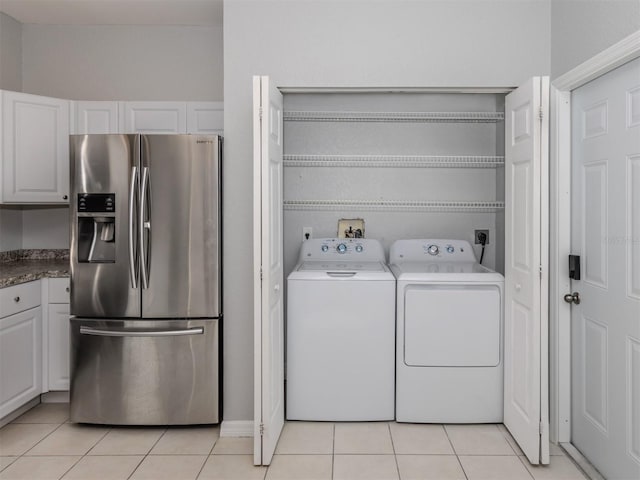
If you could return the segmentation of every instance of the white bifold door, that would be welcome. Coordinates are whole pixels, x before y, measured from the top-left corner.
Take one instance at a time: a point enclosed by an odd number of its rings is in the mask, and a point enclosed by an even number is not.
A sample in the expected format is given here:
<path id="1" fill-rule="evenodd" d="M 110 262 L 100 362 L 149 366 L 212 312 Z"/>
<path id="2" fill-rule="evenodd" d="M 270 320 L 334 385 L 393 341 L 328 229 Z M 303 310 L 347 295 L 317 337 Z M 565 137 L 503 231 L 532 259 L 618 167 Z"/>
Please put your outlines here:
<path id="1" fill-rule="evenodd" d="M 254 150 L 254 465 L 270 465 L 284 422 L 284 309 L 283 288 L 284 284 L 283 257 L 283 97 L 266 76 L 253 76 Z"/>
<path id="2" fill-rule="evenodd" d="M 549 83 L 547 77 L 534 77 L 506 97 L 505 196 L 505 298 L 504 359 L 505 365 L 504 422 L 532 464 L 549 463 L 548 424 L 548 315 L 547 307 L 548 261 L 548 111 Z M 254 464 L 269 465 L 284 422 L 283 265 L 282 211 L 283 205 L 283 97 L 264 75 L 254 78 L 254 176 L 255 354 L 255 437 Z"/>
<path id="3" fill-rule="evenodd" d="M 506 97 L 505 112 L 505 233 L 504 374 L 504 423 L 532 464 L 549 464 L 548 423 L 548 189 L 548 124 L 549 84 L 548 77 L 534 77 Z"/>

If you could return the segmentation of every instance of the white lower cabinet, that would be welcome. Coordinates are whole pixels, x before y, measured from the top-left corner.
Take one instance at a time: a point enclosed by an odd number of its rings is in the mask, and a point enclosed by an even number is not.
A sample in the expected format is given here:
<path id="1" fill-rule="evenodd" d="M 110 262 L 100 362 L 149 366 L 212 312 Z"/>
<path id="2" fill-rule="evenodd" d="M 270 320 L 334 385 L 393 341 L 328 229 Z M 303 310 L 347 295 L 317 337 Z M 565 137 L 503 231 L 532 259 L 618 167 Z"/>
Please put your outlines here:
<path id="1" fill-rule="evenodd" d="M 49 327 L 48 342 L 48 378 L 50 391 L 64 391 L 69 390 L 70 379 L 69 376 L 69 350 L 70 346 L 69 335 L 69 325 L 70 311 L 69 304 L 50 304 L 48 307 L 48 323 Z"/>
<path id="2" fill-rule="evenodd" d="M 48 305 L 47 318 L 48 330 L 46 351 L 48 356 L 46 365 L 45 375 L 48 375 L 48 391 L 64 391 L 69 390 L 70 380 L 69 352 L 70 348 L 69 333 L 70 322 L 69 283 L 69 278 L 48 279 Z"/>
<path id="3" fill-rule="evenodd" d="M 40 305 L 40 281 L 7 288 L 0 290 L 0 301 L 3 305 L 0 321 L 0 419 L 40 394 L 42 389 L 42 311 Z M 34 302 L 39 306 L 33 307 Z M 25 310 L 24 307 L 32 307 Z"/>

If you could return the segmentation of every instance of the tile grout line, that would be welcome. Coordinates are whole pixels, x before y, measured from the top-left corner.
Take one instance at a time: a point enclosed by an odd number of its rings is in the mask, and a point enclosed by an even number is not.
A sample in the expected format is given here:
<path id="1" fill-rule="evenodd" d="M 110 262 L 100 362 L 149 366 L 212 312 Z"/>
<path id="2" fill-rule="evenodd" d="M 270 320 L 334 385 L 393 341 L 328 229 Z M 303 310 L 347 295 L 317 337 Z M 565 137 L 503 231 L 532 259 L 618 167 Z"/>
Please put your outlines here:
<path id="1" fill-rule="evenodd" d="M 198 473 L 195 478 L 195 480 L 197 480 L 201 475 L 209 459 L 212 454 L 214 448 L 220 438 L 220 431 L 218 426 L 218 436 L 213 443 Z M 166 433 L 169 429 L 168 429 L 164 432 Z"/>
<path id="2" fill-rule="evenodd" d="M 513 451 L 516 456 L 519 456 L 519 454 L 515 447 L 512 444 L 509 439 L 510 434 L 508 430 L 504 424 L 499 424 L 498 423 L 497 427 L 503 437 Z M 500 426 L 498 425 L 502 425 L 504 426 L 504 430 L 500 428 Z"/>
<path id="3" fill-rule="evenodd" d="M 331 479 L 333 480 L 334 478 L 335 466 L 335 435 L 336 425 L 334 421 L 332 428 L 332 451 L 331 472 Z"/>
<path id="4" fill-rule="evenodd" d="M 131 479 L 131 478 L 140 466 L 146 457 L 147 456 L 142 456 L 142 457 L 137 464 L 128 477 L 127 475 L 127 480 Z"/>
<path id="5" fill-rule="evenodd" d="M 105 438 L 108 433 L 112 431 L 112 427 L 109 427 L 102 437 L 99 438 L 94 445 L 89 448 L 89 450 L 82 455 L 80 457 L 77 462 L 75 462 L 73 466 L 64 473 L 59 479 L 63 479 L 64 476 L 72 469 L 83 459 L 87 456 L 88 456 L 88 454 L 101 440 Z M 66 420 L 62 425 L 66 424 L 66 423 L 69 419 Z"/>
<path id="6" fill-rule="evenodd" d="M 469 478 L 462 464 L 457 451 L 456 450 L 451 439 L 450 438 L 445 424 L 441 424 L 443 429 L 456 458 L 466 480 L 470 479 Z"/>
<path id="7" fill-rule="evenodd" d="M 527 467 L 524 460 L 518 455 L 516 455 L 516 456 L 523 466 L 529 475 L 533 480 L 535 480 L 535 476 L 533 474 Z M 526 457 L 527 456 L 523 457 L 526 458 Z M 528 460 L 527 461 L 528 463 Z"/>
<path id="8" fill-rule="evenodd" d="M 393 440 L 393 436 L 391 430 L 391 424 L 389 421 L 387 424 L 389 434 L 391 441 L 392 449 L 394 457 L 394 461 L 396 466 L 396 470 L 398 477 L 399 480 L 401 480 L 400 472 L 399 469 L 398 460 L 395 449 L 395 445 Z"/>

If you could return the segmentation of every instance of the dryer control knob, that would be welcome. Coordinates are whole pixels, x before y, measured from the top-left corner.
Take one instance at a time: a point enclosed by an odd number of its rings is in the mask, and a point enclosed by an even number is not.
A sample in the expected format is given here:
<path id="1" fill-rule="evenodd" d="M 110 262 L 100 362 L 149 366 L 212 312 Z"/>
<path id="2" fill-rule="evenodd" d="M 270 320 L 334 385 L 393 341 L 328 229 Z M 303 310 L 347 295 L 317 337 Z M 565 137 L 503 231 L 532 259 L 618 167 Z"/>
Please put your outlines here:
<path id="1" fill-rule="evenodd" d="M 336 248 L 337 252 L 342 254 L 347 252 L 347 248 L 346 244 L 342 243 L 340 244 L 338 244 Z"/>
<path id="2" fill-rule="evenodd" d="M 438 245 L 433 244 L 428 246 L 428 250 L 427 250 L 430 255 L 438 255 L 439 251 L 439 249 Z"/>
<path id="3" fill-rule="evenodd" d="M 327 252 L 329 249 L 328 245 L 322 245 L 321 248 L 322 252 Z"/>
<path id="4" fill-rule="evenodd" d="M 446 247 L 446 251 L 449 253 L 454 253 L 454 249 L 455 250 L 453 246 L 451 245 L 450 245 Z"/>
<path id="5" fill-rule="evenodd" d="M 356 245 L 355 250 L 356 252 L 360 253 L 364 250 L 363 249 L 362 245 Z"/>

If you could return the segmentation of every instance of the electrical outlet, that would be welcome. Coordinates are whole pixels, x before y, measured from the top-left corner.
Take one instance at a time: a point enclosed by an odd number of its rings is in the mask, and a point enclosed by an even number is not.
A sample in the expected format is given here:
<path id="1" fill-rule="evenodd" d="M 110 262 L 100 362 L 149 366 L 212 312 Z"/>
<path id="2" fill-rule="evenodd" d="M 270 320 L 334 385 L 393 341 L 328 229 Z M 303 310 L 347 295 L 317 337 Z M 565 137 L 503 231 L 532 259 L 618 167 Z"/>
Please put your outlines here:
<path id="1" fill-rule="evenodd" d="M 302 230 L 302 241 L 304 241 L 308 240 L 312 238 L 312 227 L 303 227 Z"/>
<path id="2" fill-rule="evenodd" d="M 486 236 L 486 240 L 485 245 L 487 245 L 490 243 L 489 240 L 489 230 L 487 229 L 484 229 L 480 230 L 475 230 L 474 238 L 475 240 L 475 244 L 482 244 L 482 243 L 479 238 L 479 234 L 484 233 Z"/>

